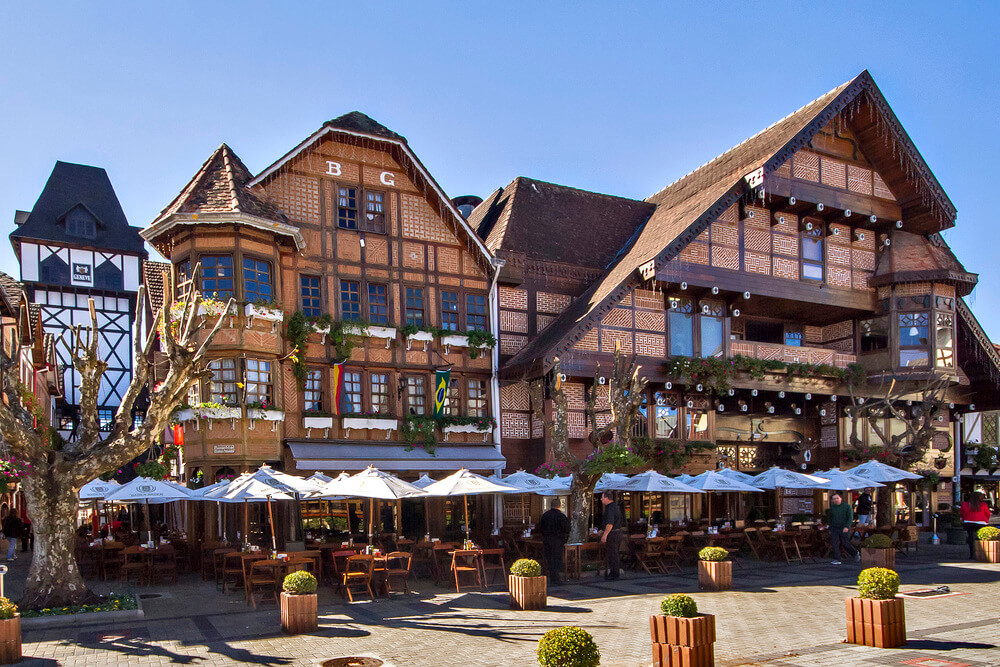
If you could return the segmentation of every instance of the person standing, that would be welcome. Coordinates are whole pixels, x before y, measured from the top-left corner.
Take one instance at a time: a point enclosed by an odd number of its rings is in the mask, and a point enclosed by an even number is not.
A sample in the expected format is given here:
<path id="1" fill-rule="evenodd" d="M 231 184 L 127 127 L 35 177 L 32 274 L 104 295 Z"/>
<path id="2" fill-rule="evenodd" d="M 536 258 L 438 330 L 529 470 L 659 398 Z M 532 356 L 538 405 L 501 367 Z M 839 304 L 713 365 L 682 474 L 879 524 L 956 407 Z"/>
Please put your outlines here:
<path id="1" fill-rule="evenodd" d="M 560 583 L 560 579 L 563 568 L 563 562 L 564 550 L 570 530 L 570 523 L 568 518 L 561 510 L 561 502 L 559 498 L 554 498 L 551 508 L 542 514 L 539 524 L 539 531 L 542 536 L 545 561 L 550 582 L 554 584 Z"/>
<path id="2" fill-rule="evenodd" d="M 857 503 L 857 516 L 859 524 L 868 525 L 872 524 L 871 519 L 872 509 L 873 503 L 871 493 L 870 494 L 871 489 L 865 488 L 858 498 Z"/>
<path id="3" fill-rule="evenodd" d="M 21 552 L 24 553 L 28 552 L 30 542 L 30 547 L 33 551 L 33 544 L 34 538 L 32 528 L 32 524 L 29 517 L 28 518 L 26 507 L 22 507 L 20 516 L 22 528 L 22 545 Z"/>
<path id="4" fill-rule="evenodd" d="M 607 572 L 605 576 L 606 580 L 617 580 L 620 576 L 620 548 L 622 537 L 623 516 L 621 510 L 615 502 L 615 494 L 611 491 L 603 491 L 602 496 L 604 530 L 600 541 L 605 544 L 605 549 Z"/>
<path id="5" fill-rule="evenodd" d="M 860 561 L 860 555 L 850 542 L 850 529 L 853 522 L 853 512 L 849 504 L 843 502 L 842 497 L 839 493 L 834 493 L 831 497 L 831 506 L 829 512 L 829 530 L 830 544 L 834 559 L 831 564 L 841 565 L 841 548 L 845 549 L 849 556 L 853 557 L 855 561 Z"/>
<path id="6" fill-rule="evenodd" d="M 969 501 L 963 502 L 960 506 L 960 515 L 967 533 L 970 559 L 976 559 L 975 546 L 978 530 L 988 525 L 991 514 L 989 506 L 984 502 L 982 493 L 974 491 Z"/>
<path id="7" fill-rule="evenodd" d="M 16 559 L 16 553 L 17 540 L 21 535 L 21 522 L 13 511 L 8 510 L 4 516 L 2 522 L 2 529 L 5 537 L 8 541 L 8 548 L 6 556 L 6 561 L 12 561 Z"/>

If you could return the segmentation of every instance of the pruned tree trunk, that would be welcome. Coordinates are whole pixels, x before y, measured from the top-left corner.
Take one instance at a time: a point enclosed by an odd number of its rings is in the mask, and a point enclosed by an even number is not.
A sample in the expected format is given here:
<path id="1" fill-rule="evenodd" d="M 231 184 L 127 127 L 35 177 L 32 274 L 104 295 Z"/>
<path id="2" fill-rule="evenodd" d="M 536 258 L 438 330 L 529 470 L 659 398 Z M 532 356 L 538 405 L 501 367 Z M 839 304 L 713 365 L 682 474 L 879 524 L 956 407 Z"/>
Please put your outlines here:
<path id="1" fill-rule="evenodd" d="M 575 474 L 570 487 L 569 508 L 569 516 L 571 528 L 568 543 L 582 543 L 586 541 L 590 519 L 592 515 L 592 508 L 594 488 L 601 476 L 581 474 Z"/>

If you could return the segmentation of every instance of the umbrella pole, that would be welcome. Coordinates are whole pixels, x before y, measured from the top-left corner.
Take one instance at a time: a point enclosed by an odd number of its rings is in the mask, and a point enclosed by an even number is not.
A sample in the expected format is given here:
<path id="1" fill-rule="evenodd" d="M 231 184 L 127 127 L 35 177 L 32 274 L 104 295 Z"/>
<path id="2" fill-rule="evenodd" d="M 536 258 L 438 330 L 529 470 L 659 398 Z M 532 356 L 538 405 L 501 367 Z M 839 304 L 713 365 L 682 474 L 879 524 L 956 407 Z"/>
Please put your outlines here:
<path id="1" fill-rule="evenodd" d="M 468 509 L 468 503 L 467 494 L 463 495 L 465 515 L 466 531 L 466 540 L 468 541 L 470 538 L 470 527 Z"/>
<path id="2" fill-rule="evenodd" d="M 244 543 L 249 545 L 249 523 L 248 506 L 248 502 L 245 498 L 244 503 Z"/>
<path id="3" fill-rule="evenodd" d="M 424 501 L 425 527 L 426 531 L 426 537 L 429 538 L 430 536 L 429 513 L 429 507 L 427 498 L 425 496 Z"/>
<path id="4" fill-rule="evenodd" d="M 271 532 L 272 550 L 276 552 L 276 543 L 275 530 L 271 500 L 271 496 L 268 496 L 267 500 L 269 520 L 270 524 Z"/>
<path id="5" fill-rule="evenodd" d="M 148 497 L 144 504 L 144 510 L 147 532 L 147 543 L 153 540 L 152 536 L 150 519 L 149 510 Z"/>
<path id="6" fill-rule="evenodd" d="M 368 515 L 369 530 L 368 532 L 369 538 L 368 540 L 369 546 L 373 546 L 373 522 L 374 500 L 373 498 L 370 498 L 369 517 Z"/>
<path id="7" fill-rule="evenodd" d="M 396 531 L 397 539 L 402 536 L 401 529 L 401 500 L 397 498 L 395 505 L 395 527 Z"/>

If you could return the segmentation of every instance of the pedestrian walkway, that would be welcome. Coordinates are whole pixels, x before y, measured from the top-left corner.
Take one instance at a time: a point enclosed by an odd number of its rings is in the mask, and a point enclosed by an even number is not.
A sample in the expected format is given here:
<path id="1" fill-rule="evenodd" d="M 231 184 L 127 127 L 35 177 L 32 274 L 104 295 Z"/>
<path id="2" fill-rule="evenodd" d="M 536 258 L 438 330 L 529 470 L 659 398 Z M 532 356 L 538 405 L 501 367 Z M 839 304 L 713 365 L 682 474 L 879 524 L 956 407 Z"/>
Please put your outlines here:
<path id="1" fill-rule="evenodd" d="M 195 575 L 186 575 L 178 585 L 141 588 L 146 618 L 126 623 L 27 630 L 24 634 L 24 665 L 315 665 L 342 656 L 376 656 L 394 666 L 456 666 L 533 665 L 537 639 L 550 627 L 573 624 L 591 631 L 602 651 L 602 666 L 634 666 L 651 664 L 648 615 L 657 612 L 661 596 L 673 592 L 691 592 L 702 611 L 717 614 L 717 661 L 723 667 L 742 665 L 911 665 L 937 667 L 1000 665 L 1000 566 L 965 561 L 966 547 L 921 545 L 919 552 L 896 558 L 905 591 L 947 584 L 957 595 L 934 599 L 907 599 L 908 645 L 899 649 L 875 649 L 844 644 L 844 599 L 852 595 L 859 565 L 760 563 L 744 559 L 734 573 L 734 592 L 698 593 L 694 567 L 672 575 L 627 575 L 617 583 L 594 578 L 550 589 L 549 609 L 536 612 L 511 612 L 505 591 L 455 593 L 418 579 L 412 585 L 413 594 L 374 602 L 345 603 L 327 588 L 321 590 L 319 632 L 290 638 L 280 632 L 277 608 L 269 604 L 252 611 L 239 594 L 224 595 Z M 28 559 L 20 558 L 8 576 L 8 588 L 26 573 Z"/>

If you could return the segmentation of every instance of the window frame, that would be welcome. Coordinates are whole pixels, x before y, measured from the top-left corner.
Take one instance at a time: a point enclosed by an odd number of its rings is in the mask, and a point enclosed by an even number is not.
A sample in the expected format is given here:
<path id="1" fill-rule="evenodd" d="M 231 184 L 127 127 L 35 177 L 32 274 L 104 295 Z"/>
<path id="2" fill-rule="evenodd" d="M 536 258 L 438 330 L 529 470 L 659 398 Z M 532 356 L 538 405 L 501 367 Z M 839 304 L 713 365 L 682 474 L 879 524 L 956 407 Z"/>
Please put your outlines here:
<path id="1" fill-rule="evenodd" d="M 826 284 L 827 273 L 826 266 L 826 254 L 827 246 L 826 235 L 821 225 L 817 225 L 811 230 L 801 230 L 799 236 L 799 277 L 801 281 L 806 281 L 815 284 Z M 805 249 L 807 240 L 817 241 L 819 248 L 819 253 L 820 257 L 818 261 L 814 259 L 807 259 Z M 806 276 L 805 269 L 807 265 L 813 267 L 818 266 L 821 274 L 819 278 L 810 277 Z"/>
<path id="2" fill-rule="evenodd" d="M 212 253 L 198 256 L 198 261 L 201 266 L 201 273 L 199 277 L 199 286 L 203 297 L 209 297 L 218 299 L 224 301 L 237 296 L 237 282 L 235 273 L 236 265 L 235 259 L 233 254 L 220 254 Z M 221 259 L 228 258 L 230 262 L 229 266 L 230 272 L 228 278 L 231 284 L 229 290 L 221 290 L 217 289 L 209 290 L 206 286 L 206 281 L 212 280 L 217 282 L 225 277 L 214 276 L 210 278 L 206 276 L 205 258 Z M 208 268 L 218 269 L 218 263 L 213 267 Z"/>
<path id="3" fill-rule="evenodd" d="M 411 325 L 422 327 L 427 325 L 427 311 L 426 306 L 425 291 L 422 286 L 414 286 L 402 284 L 403 296 L 403 321 L 404 325 Z M 411 298 L 410 291 L 414 291 L 419 297 L 420 308 L 410 307 Z M 420 317 L 420 322 L 411 321 L 411 311 L 415 312 L 419 311 Z"/>
<path id="4" fill-rule="evenodd" d="M 429 384 L 427 375 L 419 373 L 406 373 L 402 376 L 405 383 L 403 396 L 404 398 L 403 413 L 403 417 L 415 416 L 420 417 L 429 417 L 433 415 L 433 405 L 428 403 L 428 388 Z M 420 380 L 423 390 L 420 394 L 411 391 L 411 387 L 416 385 L 410 381 Z M 411 412 L 416 405 L 410 401 L 417 398 L 423 399 L 420 405 L 422 412 Z"/>
<path id="5" fill-rule="evenodd" d="M 325 408 L 325 400 L 326 396 L 325 387 L 325 381 L 323 369 L 319 367 L 308 367 L 303 383 L 302 398 L 303 412 L 323 412 Z M 316 395 L 312 403 L 313 407 L 310 407 L 310 398 L 312 394 Z M 316 386 L 311 386 L 314 382 Z"/>
<path id="6" fill-rule="evenodd" d="M 462 333 L 475 330 L 490 332 L 490 303 L 488 293 L 477 290 L 468 290 L 447 285 L 447 289 L 439 286 L 437 302 L 439 325 L 441 329 L 458 333 Z M 469 329 L 469 321 L 468 302 L 471 297 L 483 298 L 484 302 L 484 312 L 473 316 L 484 318 L 484 329 Z M 456 309 L 446 311 L 444 307 L 444 294 L 455 294 L 457 299 Z M 446 328 L 445 313 L 456 315 L 456 329 Z"/>
<path id="7" fill-rule="evenodd" d="M 359 198 L 357 193 L 363 189 L 359 186 L 355 185 L 349 185 L 337 183 L 335 186 L 336 190 L 335 194 L 336 204 L 336 225 L 338 229 L 343 229 L 353 231 L 359 231 L 358 219 L 360 213 L 358 204 Z M 349 226 L 350 220 L 350 216 L 344 216 L 341 212 L 349 212 L 354 211 L 353 226 Z M 354 192 L 350 195 L 342 195 L 341 190 Z M 342 196 L 347 196 L 347 204 L 342 205 Z M 353 207 L 348 204 L 353 197 Z"/>
<path id="8" fill-rule="evenodd" d="M 321 276 L 313 274 L 303 273 L 299 275 L 299 297 L 300 307 L 306 317 L 321 317 L 323 313 L 323 308 L 322 287 L 323 281 Z M 308 288 L 303 283 L 304 280 L 316 280 L 316 285 L 314 289 L 310 284 L 309 290 L 316 289 L 316 294 L 307 296 L 304 291 Z M 315 299 L 316 303 L 315 308 L 311 305 L 307 305 L 306 299 L 312 300 Z M 312 314 L 312 310 L 318 311 Z"/>
<path id="9" fill-rule="evenodd" d="M 242 295 L 244 301 L 248 303 L 271 303 L 275 301 L 274 267 L 272 262 L 268 259 L 260 258 L 251 254 L 246 254 L 241 257 L 241 271 L 240 271 Z M 251 300 L 247 283 L 251 282 L 255 283 L 259 286 L 263 282 L 257 278 L 248 281 L 247 274 L 248 268 L 246 262 L 252 262 L 254 266 L 248 269 L 256 274 L 259 274 L 259 265 L 265 266 L 267 271 L 267 283 L 270 293 L 266 299 L 262 298 L 258 291 L 255 298 Z"/>
<path id="10" fill-rule="evenodd" d="M 338 297 L 340 312 L 340 317 L 343 322 L 356 322 L 361 321 L 361 314 L 364 310 L 364 305 L 362 299 L 362 289 L 363 281 L 357 280 L 350 280 L 342 278 L 339 281 Z M 356 317 L 348 317 L 345 307 L 345 285 L 353 285 L 357 286 L 357 313 Z"/>
<path id="11" fill-rule="evenodd" d="M 274 409 L 275 383 L 275 373 L 276 365 L 274 360 L 269 359 L 247 358 L 242 362 L 243 370 L 242 374 L 244 386 L 243 397 L 243 404 L 248 405 L 254 402 L 261 402 L 268 409 Z M 252 386 L 265 387 L 265 392 L 251 390 Z M 258 379 L 251 380 L 251 373 L 257 374 Z M 261 379 L 266 373 L 266 381 Z M 262 364 L 267 364 L 266 370 Z M 257 367 L 253 368 L 254 363 Z M 255 397 L 252 401 L 251 396 Z"/>

